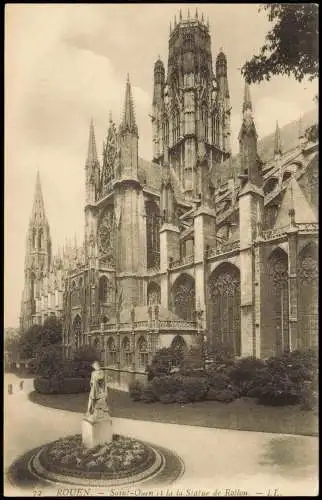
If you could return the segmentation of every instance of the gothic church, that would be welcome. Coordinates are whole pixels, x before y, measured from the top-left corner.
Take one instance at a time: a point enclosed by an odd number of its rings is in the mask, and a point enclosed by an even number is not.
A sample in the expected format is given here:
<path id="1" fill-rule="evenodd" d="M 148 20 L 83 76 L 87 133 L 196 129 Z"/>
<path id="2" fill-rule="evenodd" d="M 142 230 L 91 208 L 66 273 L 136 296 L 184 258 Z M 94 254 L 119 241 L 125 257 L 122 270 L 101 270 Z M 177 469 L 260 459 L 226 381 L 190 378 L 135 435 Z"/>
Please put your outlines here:
<path id="1" fill-rule="evenodd" d="M 64 355 L 70 359 L 74 350 L 85 344 L 94 345 L 117 382 L 122 384 L 143 373 L 158 348 L 171 345 L 190 346 L 201 340 L 210 352 L 222 345 L 228 346 L 238 356 L 268 357 L 287 349 L 306 348 L 317 345 L 318 325 L 318 271 L 317 250 L 318 228 L 318 143 L 316 122 L 305 124 L 300 120 L 297 130 L 289 126 L 280 130 L 277 123 L 273 142 L 266 139 L 258 143 L 249 85 L 245 85 L 238 155 L 232 158 L 230 142 L 230 103 L 226 55 L 220 50 L 213 67 L 209 22 L 197 16 L 183 19 L 181 15 L 170 31 L 167 71 L 160 58 L 155 62 L 152 110 L 153 161 L 146 161 L 138 157 L 139 132 L 136 121 L 130 80 L 126 82 L 123 118 L 118 128 L 111 118 L 101 161 L 98 156 L 93 121 L 90 126 L 87 158 L 85 164 L 86 201 L 84 209 L 85 227 L 83 246 L 68 244 L 56 256 L 52 255 L 49 225 L 46 217 L 40 179 L 37 174 L 35 199 L 27 235 L 24 288 L 21 307 L 20 326 L 25 329 L 51 315 L 62 318 Z"/>

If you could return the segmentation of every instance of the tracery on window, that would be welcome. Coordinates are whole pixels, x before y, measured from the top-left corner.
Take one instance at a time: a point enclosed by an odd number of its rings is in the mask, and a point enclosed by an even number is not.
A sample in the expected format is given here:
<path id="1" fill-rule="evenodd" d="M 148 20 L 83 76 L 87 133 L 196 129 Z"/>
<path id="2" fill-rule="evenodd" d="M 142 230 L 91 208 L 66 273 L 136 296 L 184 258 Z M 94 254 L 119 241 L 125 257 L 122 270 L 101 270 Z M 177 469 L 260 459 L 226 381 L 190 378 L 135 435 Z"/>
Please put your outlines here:
<path id="1" fill-rule="evenodd" d="M 194 279 L 187 275 L 184 275 L 179 278 L 174 286 L 173 290 L 173 294 L 174 312 L 180 317 L 188 321 L 194 321 L 195 317 L 195 284 Z"/>
<path id="2" fill-rule="evenodd" d="M 149 268 L 158 267 L 160 263 L 160 233 L 159 235 L 161 220 L 159 207 L 153 202 L 148 202 L 146 205 L 146 216 L 147 238 L 147 267 Z"/>

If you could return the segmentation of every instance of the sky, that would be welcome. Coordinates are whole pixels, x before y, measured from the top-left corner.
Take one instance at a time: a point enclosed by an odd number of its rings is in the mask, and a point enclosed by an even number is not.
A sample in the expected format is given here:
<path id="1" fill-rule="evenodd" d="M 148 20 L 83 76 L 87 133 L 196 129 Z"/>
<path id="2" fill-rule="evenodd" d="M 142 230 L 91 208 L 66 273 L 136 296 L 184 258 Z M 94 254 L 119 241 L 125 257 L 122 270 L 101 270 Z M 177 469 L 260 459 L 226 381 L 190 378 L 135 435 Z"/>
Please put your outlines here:
<path id="1" fill-rule="evenodd" d="M 21 294 L 23 288 L 26 233 L 32 208 L 37 170 L 40 174 L 47 217 L 49 221 L 54 253 L 67 237 L 82 242 L 84 223 L 84 166 L 87 150 L 90 119 L 94 120 L 99 155 L 108 126 L 109 111 L 118 125 L 122 112 L 126 78 L 129 72 L 131 82 L 139 131 L 139 155 L 149 161 L 152 157 L 152 128 L 149 116 L 152 106 L 153 78 L 153 64 L 160 55 L 166 66 L 169 26 L 181 8 L 185 18 L 189 6 L 191 16 L 197 10 L 209 17 L 213 60 L 222 47 L 228 59 L 228 73 L 232 110 L 232 145 L 234 154 L 238 148 L 237 136 L 241 122 L 241 109 L 243 85 L 240 69 L 244 62 L 258 52 L 271 25 L 255 4 L 86 4 L 6 4 L 5 11 L 5 256 L 4 296 L 5 326 L 18 326 Z M 296 82 L 293 78 L 275 77 L 271 81 L 251 87 L 255 121 L 259 139 L 275 130 L 276 119 L 281 127 L 314 107 L 313 97 L 317 92 L 317 82 Z"/>

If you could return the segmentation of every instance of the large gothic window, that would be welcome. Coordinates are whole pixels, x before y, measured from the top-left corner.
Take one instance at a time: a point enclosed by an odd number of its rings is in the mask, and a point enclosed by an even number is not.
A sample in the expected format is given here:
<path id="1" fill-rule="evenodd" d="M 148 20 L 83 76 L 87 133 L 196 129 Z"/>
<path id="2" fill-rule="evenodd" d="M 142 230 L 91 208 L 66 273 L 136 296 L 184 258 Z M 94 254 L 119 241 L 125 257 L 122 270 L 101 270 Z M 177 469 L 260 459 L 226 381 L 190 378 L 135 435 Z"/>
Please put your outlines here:
<path id="1" fill-rule="evenodd" d="M 76 285 L 75 281 L 73 281 L 71 287 L 71 303 L 72 307 L 79 306 L 80 304 L 80 292 Z"/>
<path id="2" fill-rule="evenodd" d="M 201 120 L 202 134 L 207 143 L 208 141 L 208 112 L 206 103 L 203 103 L 201 107 Z"/>
<path id="3" fill-rule="evenodd" d="M 147 267 L 149 268 L 158 267 L 160 262 L 160 237 L 159 233 L 160 227 L 160 212 L 158 206 L 153 202 L 148 202 L 146 205 L 146 213 L 147 221 L 146 225 L 147 229 Z"/>
<path id="4" fill-rule="evenodd" d="M 178 109 L 176 107 L 173 112 L 173 135 L 173 144 L 175 144 L 178 140 L 180 136 L 180 114 Z"/>
<path id="5" fill-rule="evenodd" d="M 99 220 L 98 227 L 98 242 L 101 260 L 107 265 L 114 266 L 114 258 L 115 236 L 115 224 L 114 211 L 113 206 L 108 206 L 102 213 Z"/>
<path id="6" fill-rule="evenodd" d="M 267 299 L 271 309 L 266 320 L 270 327 L 271 331 L 271 337 L 276 346 L 272 345 L 277 355 L 290 349 L 289 329 L 289 305 L 288 282 L 288 258 L 286 253 L 280 249 L 276 249 L 271 255 L 268 260 L 267 273 L 268 278 Z"/>
<path id="7" fill-rule="evenodd" d="M 172 292 L 172 301 L 173 305 L 172 309 L 178 316 L 188 321 L 192 321 L 195 320 L 195 283 L 193 278 L 185 274 L 179 277 L 174 286 Z"/>
<path id="8" fill-rule="evenodd" d="M 161 300 L 161 291 L 159 285 L 156 285 L 158 284 L 152 282 L 151 284 L 150 282 L 147 288 L 147 301 L 148 305 L 160 304 Z"/>
<path id="9" fill-rule="evenodd" d="M 73 323 L 73 332 L 76 349 L 77 349 L 80 347 L 81 341 L 81 319 L 79 315 L 77 315 L 74 320 Z"/>
<path id="10" fill-rule="evenodd" d="M 240 272 L 236 267 L 228 263 L 224 263 L 215 270 L 209 280 L 211 329 L 209 341 L 210 349 L 222 346 L 233 351 L 236 356 L 241 356 L 241 339 L 240 316 Z"/>
<path id="11" fill-rule="evenodd" d="M 140 368 L 145 368 L 148 364 L 148 346 L 145 337 L 141 336 L 138 341 L 137 345 L 138 357 L 138 364 Z"/>
<path id="12" fill-rule="evenodd" d="M 106 276 L 102 276 L 99 280 L 99 301 L 103 303 L 105 303 L 107 302 L 108 294 L 108 280 Z"/>
<path id="13" fill-rule="evenodd" d="M 108 364 L 112 365 L 116 365 L 117 363 L 117 353 L 116 344 L 113 337 L 110 337 L 107 343 L 107 358 Z"/>
<path id="14" fill-rule="evenodd" d="M 123 365 L 127 366 L 131 366 L 132 362 L 132 357 L 130 341 L 128 337 L 126 337 L 122 340 L 121 349 L 121 350 Z"/>
<path id="15" fill-rule="evenodd" d="M 318 266 L 317 249 L 314 244 L 309 244 L 300 253 L 298 261 L 298 325 L 299 347 L 304 349 L 316 347 L 318 343 Z"/>

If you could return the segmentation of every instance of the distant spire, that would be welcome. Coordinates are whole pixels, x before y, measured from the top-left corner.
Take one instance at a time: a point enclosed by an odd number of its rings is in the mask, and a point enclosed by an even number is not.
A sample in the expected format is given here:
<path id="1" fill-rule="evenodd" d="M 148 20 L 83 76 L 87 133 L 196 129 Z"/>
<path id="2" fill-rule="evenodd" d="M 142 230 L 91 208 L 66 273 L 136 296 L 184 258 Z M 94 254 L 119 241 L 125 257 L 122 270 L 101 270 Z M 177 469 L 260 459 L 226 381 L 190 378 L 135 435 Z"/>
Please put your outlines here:
<path id="1" fill-rule="evenodd" d="M 196 19 L 198 19 L 198 10 L 196 7 L 196 10 L 195 15 Z"/>
<path id="2" fill-rule="evenodd" d="M 41 185 L 39 170 L 37 170 L 35 192 L 32 213 L 32 217 L 33 223 L 36 219 L 39 221 L 46 221 L 46 217 L 45 212 L 43 197 Z"/>
<path id="3" fill-rule="evenodd" d="M 210 27 L 209 16 L 207 16 L 207 27 L 209 28 Z"/>
<path id="4" fill-rule="evenodd" d="M 201 20 L 203 24 L 204 22 L 204 14 L 202 11 L 202 15 Z"/>
<path id="5" fill-rule="evenodd" d="M 179 14 L 179 18 L 181 22 L 182 19 L 182 10 L 180 9 Z"/>
<path id="6" fill-rule="evenodd" d="M 134 108 L 130 79 L 128 74 L 126 85 L 125 96 L 124 111 L 121 126 L 121 130 L 127 130 L 131 132 L 137 133 L 137 128 L 135 119 Z"/>
<path id="7" fill-rule="evenodd" d="M 172 31 L 172 25 L 170 20 L 169 25 L 169 32 L 171 35 Z"/>
<path id="8" fill-rule="evenodd" d="M 304 134 L 303 119 L 301 114 L 299 121 L 299 139 L 302 139 L 304 136 Z"/>
<path id="9" fill-rule="evenodd" d="M 112 112 L 110 109 L 109 114 L 109 121 L 111 124 L 113 120 L 112 119 Z"/>
<path id="10" fill-rule="evenodd" d="M 97 163 L 98 161 L 96 145 L 95 134 L 93 120 L 92 118 L 90 124 L 89 140 L 88 147 L 88 151 L 86 163 L 86 166 L 90 166 Z"/>
<path id="11" fill-rule="evenodd" d="M 281 156 L 282 154 L 281 140 L 280 129 L 278 123 L 278 121 L 276 121 L 276 126 L 274 142 L 274 156 L 277 157 Z"/>
<path id="12" fill-rule="evenodd" d="M 248 110 L 252 111 L 252 105 L 250 93 L 250 88 L 249 84 L 245 81 L 244 95 L 243 108 L 243 112 L 244 114 L 246 110 Z"/>
<path id="13" fill-rule="evenodd" d="M 175 14 L 174 19 L 174 27 L 177 25 L 176 16 Z"/>
<path id="14" fill-rule="evenodd" d="M 190 10 L 188 7 L 188 11 L 187 18 L 190 19 Z"/>

